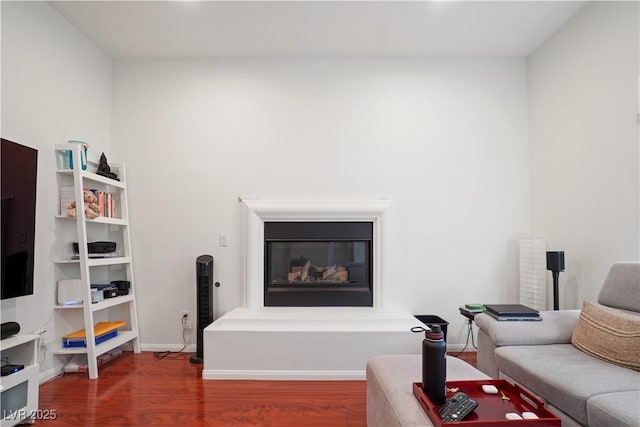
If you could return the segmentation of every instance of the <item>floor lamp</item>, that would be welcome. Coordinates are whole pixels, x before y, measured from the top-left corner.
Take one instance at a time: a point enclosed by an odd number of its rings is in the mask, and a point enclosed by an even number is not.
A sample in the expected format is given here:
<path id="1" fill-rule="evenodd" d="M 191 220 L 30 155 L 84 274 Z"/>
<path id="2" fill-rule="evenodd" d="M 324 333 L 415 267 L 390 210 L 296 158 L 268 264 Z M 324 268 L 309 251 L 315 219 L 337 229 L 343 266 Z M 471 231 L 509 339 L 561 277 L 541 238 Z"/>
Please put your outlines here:
<path id="1" fill-rule="evenodd" d="M 559 277 L 559 273 L 565 269 L 564 251 L 546 251 L 546 258 L 547 270 L 552 271 L 553 284 L 554 310 L 559 310 L 559 287 L 558 283 Z"/>

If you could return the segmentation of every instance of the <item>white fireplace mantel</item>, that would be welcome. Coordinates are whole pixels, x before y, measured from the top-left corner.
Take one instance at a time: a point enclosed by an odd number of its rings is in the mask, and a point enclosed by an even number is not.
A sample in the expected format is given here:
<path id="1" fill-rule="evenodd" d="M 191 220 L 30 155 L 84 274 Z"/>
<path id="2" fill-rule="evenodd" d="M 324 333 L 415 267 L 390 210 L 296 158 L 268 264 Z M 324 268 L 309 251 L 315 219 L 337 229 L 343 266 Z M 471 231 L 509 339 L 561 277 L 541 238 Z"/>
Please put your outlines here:
<path id="1" fill-rule="evenodd" d="M 335 200 L 287 199 L 256 199 L 242 198 L 242 277 L 241 296 L 242 306 L 246 308 L 264 308 L 264 221 L 369 221 L 373 223 L 373 254 L 372 258 L 373 308 L 384 308 L 384 290 L 381 281 L 385 261 L 382 253 L 384 230 L 384 210 L 391 205 L 391 199 L 357 199 Z"/>

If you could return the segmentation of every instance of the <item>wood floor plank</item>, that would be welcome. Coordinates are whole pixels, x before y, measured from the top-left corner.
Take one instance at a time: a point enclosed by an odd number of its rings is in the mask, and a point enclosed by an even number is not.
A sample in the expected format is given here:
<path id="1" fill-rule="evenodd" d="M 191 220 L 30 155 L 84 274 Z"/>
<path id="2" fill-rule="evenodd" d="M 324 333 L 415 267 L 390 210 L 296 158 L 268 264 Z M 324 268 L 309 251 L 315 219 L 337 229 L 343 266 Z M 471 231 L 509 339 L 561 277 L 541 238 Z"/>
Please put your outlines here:
<path id="1" fill-rule="evenodd" d="M 94 426 L 98 427 L 123 426 L 186 426 L 237 427 L 366 427 L 366 381 L 273 381 L 201 380 L 202 366 L 190 364 L 187 356 L 176 360 L 154 358 L 152 353 L 144 352 L 139 354 L 128 353 L 100 368 L 100 378 L 90 381 L 85 374 L 67 374 L 63 377 L 41 385 L 39 404 L 40 410 L 56 410 L 56 420 L 39 420 L 37 425 L 56 426 Z M 475 365 L 475 353 L 471 356 L 461 356 Z"/>

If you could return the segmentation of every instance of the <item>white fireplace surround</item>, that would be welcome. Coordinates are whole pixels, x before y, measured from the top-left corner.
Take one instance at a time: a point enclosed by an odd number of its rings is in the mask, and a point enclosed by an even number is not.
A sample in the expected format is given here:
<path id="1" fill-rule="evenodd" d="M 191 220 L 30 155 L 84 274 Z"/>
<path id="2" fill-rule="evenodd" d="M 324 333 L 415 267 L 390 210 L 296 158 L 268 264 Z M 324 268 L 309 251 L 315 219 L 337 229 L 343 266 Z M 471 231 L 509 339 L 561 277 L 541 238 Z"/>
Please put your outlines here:
<path id="1" fill-rule="evenodd" d="M 242 268 L 241 299 L 243 308 L 264 308 L 264 221 L 312 221 L 321 222 L 340 221 L 373 222 L 372 266 L 373 308 L 384 308 L 384 292 L 382 280 L 385 261 L 383 256 L 384 212 L 391 204 L 391 199 L 356 199 L 334 200 L 284 199 L 264 199 L 242 198 Z"/>

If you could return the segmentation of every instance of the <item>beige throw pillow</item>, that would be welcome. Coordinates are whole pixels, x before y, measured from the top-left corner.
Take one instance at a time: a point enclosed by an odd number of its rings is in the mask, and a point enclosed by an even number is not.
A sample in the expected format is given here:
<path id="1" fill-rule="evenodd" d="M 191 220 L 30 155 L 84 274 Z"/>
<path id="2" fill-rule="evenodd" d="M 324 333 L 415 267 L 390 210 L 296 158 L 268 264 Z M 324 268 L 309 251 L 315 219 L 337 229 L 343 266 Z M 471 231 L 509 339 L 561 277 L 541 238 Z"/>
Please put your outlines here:
<path id="1" fill-rule="evenodd" d="M 612 363 L 640 371 L 640 316 L 618 310 L 590 302 L 584 302 L 579 319 L 571 340 L 572 344 L 579 349 L 591 355 Z"/>

